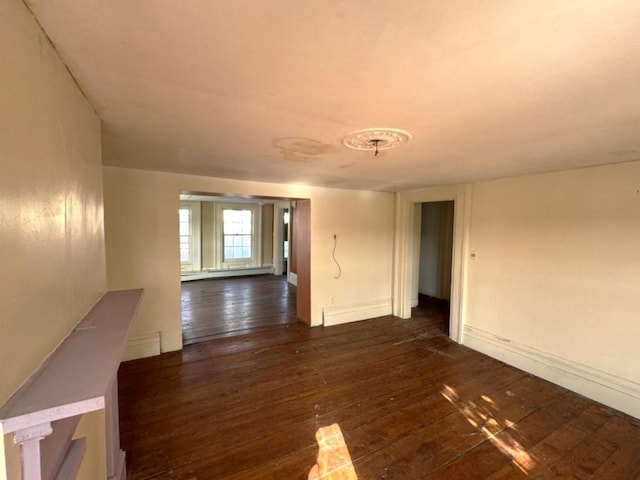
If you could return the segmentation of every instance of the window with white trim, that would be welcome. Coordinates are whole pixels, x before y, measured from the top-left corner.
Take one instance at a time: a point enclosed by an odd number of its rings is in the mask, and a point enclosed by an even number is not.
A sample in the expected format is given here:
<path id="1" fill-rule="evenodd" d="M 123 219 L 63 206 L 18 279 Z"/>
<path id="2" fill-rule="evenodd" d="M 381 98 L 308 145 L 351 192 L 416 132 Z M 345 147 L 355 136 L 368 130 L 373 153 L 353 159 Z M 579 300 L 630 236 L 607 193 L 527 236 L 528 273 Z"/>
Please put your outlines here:
<path id="1" fill-rule="evenodd" d="M 253 212 L 248 209 L 238 210 L 240 209 L 223 209 L 223 261 L 226 262 L 234 260 L 250 260 L 252 257 L 253 221 Z"/>
<path id="2" fill-rule="evenodd" d="M 201 241 L 200 236 L 200 204 L 197 202 L 181 202 L 179 210 L 179 234 L 181 271 L 197 271 L 201 269 L 200 246 Z"/>
<path id="3" fill-rule="evenodd" d="M 190 264 L 192 253 L 190 245 L 191 243 L 191 211 L 187 208 L 179 208 L 179 221 L 180 243 L 180 258 L 181 264 Z"/>
<path id="4" fill-rule="evenodd" d="M 217 239 L 220 243 L 220 248 L 217 249 L 218 269 L 249 268 L 260 266 L 261 259 L 260 250 L 260 224 L 261 218 L 260 211 L 260 205 L 254 204 L 217 203 L 216 208 L 216 214 L 217 220 L 216 225 L 218 230 Z"/>

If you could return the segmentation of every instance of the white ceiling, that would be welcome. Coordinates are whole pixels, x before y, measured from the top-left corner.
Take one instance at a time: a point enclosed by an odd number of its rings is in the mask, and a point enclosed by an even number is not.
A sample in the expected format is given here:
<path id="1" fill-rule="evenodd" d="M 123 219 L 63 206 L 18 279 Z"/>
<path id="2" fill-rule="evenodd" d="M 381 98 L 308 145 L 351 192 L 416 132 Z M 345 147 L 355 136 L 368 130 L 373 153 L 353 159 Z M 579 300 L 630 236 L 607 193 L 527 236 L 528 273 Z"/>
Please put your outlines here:
<path id="1" fill-rule="evenodd" d="M 433 0 L 231 0 L 103 0 L 26 0 L 103 121 L 103 163 L 110 165 L 275 182 L 391 191 L 640 159 L 640 0 L 600 0 L 437 1 Z M 413 136 L 411 143 L 378 155 L 343 148 L 340 140 L 355 129 L 389 127 L 408 130 Z"/>

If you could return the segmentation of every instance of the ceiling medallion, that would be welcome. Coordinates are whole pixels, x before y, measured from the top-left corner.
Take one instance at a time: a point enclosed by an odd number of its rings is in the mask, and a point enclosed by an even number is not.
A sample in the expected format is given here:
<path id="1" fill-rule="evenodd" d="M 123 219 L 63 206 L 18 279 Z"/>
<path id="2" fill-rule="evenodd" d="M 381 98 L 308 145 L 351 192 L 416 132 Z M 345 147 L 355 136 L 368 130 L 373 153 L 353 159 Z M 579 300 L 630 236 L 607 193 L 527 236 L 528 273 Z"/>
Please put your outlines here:
<path id="1" fill-rule="evenodd" d="M 354 131 L 343 139 L 343 145 L 351 149 L 367 151 L 374 151 L 376 156 L 380 150 L 395 148 L 407 142 L 412 138 L 410 134 L 403 130 L 391 128 L 372 128 Z"/>

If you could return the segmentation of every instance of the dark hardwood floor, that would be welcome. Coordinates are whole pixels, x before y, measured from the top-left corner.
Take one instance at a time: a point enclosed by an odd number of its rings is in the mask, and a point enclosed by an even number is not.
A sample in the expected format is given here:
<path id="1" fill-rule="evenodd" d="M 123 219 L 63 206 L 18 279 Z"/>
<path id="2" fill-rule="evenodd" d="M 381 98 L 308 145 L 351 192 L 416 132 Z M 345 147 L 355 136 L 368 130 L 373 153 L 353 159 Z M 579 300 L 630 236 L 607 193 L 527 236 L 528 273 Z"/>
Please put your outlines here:
<path id="1" fill-rule="evenodd" d="M 447 313 L 433 302 L 415 309 L 411 321 L 387 317 L 327 328 L 309 328 L 298 322 L 240 336 L 231 336 L 186 346 L 184 351 L 123 363 L 119 373 L 121 443 L 127 454 L 128 478 L 191 480 L 222 479 L 306 479 L 319 451 L 315 436 L 318 428 L 339 424 L 359 480 L 424 479 L 640 479 L 640 421 L 632 418 L 452 342 L 446 336 Z"/>
<path id="2" fill-rule="evenodd" d="M 296 287 L 287 282 L 286 276 L 262 275 L 255 276 L 223 278 L 183 282 L 181 288 L 183 343 L 186 345 L 215 338 L 246 333 L 252 331 L 259 331 L 278 325 L 296 323 Z"/>

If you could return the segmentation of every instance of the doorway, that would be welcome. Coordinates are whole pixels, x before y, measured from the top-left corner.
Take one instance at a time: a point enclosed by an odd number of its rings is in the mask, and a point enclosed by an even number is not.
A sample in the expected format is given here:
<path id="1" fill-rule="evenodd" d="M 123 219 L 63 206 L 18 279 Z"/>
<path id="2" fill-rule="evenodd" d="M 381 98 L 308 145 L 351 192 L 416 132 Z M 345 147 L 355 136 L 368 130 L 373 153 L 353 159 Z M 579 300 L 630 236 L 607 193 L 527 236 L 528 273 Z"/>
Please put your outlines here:
<path id="1" fill-rule="evenodd" d="M 415 259 L 417 263 L 414 273 L 412 307 L 420 307 L 420 312 L 429 311 L 441 318 L 446 318 L 446 324 L 443 325 L 445 335 L 450 335 L 450 310 L 453 243 L 454 209 L 454 201 L 441 201 L 437 202 L 424 202 L 415 206 L 415 225 L 417 237 Z"/>
<path id="2" fill-rule="evenodd" d="M 291 234 L 290 230 L 291 224 L 290 218 L 291 202 L 278 202 L 274 204 L 273 218 L 274 222 L 273 237 L 273 265 L 274 275 L 289 275 L 290 267 L 289 256 L 290 258 L 290 238 Z"/>
<path id="3" fill-rule="evenodd" d="M 182 192 L 180 196 L 180 225 L 181 293 L 183 345 L 195 343 L 220 337 L 258 331 L 307 319 L 301 315 L 298 299 L 300 290 L 291 279 L 290 251 L 292 244 L 297 244 L 299 249 L 308 249 L 309 238 L 295 236 L 291 211 L 296 202 L 310 202 L 282 198 L 238 197 Z M 295 276 L 305 285 L 309 285 L 309 269 Z M 304 222 L 311 224 L 303 211 L 296 221 L 302 224 L 299 232 L 304 232 Z M 187 219 L 198 225 L 189 225 Z"/>
<path id="4" fill-rule="evenodd" d="M 411 317 L 411 309 L 417 293 L 415 286 L 418 279 L 419 263 L 418 250 L 420 230 L 416 229 L 418 212 L 417 211 L 424 202 L 454 201 L 452 264 L 449 325 L 449 338 L 459 343 L 463 342 L 465 304 L 465 282 L 468 264 L 466 258 L 469 247 L 468 237 L 472 188 L 469 184 L 452 186 L 427 188 L 398 193 L 396 197 L 396 218 L 394 246 L 394 262 L 393 313 L 396 317 L 407 319 Z"/>

